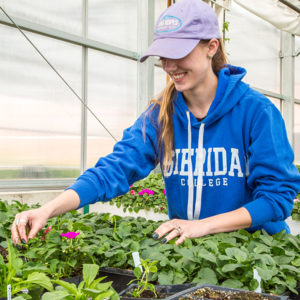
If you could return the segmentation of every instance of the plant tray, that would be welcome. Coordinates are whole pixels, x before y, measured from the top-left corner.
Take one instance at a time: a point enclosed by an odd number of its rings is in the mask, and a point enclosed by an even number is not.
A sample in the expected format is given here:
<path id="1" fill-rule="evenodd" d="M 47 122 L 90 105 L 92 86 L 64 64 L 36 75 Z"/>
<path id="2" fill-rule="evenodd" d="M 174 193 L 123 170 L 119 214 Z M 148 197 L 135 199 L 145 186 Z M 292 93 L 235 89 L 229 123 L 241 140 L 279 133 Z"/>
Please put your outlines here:
<path id="1" fill-rule="evenodd" d="M 158 296 L 157 298 L 154 298 L 154 296 L 150 290 L 148 295 L 149 297 L 139 298 L 135 298 L 132 296 L 127 294 L 131 291 L 138 286 L 136 285 L 138 284 L 132 284 L 122 291 L 119 294 L 121 300 L 139 300 L 160 299 L 166 299 L 170 296 L 174 294 L 176 294 L 193 286 L 193 284 L 189 283 L 185 283 L 187 284 L 164 285 L 155 285 L 155 289 Z"/>
<path id="2" fill-rule="evenodd" d="M 274 295 L 263 293 L 256 293 L 252 291 L 248 291 L 246 290 L 229 288 L 212 285 L 206 284 L 195 286 L 186 290 L 180 292 L 169 297 L 168 300 L 185 300 L 183 299 L 192 300 L 210 300 L 208 299 L 223 300 L 232 299 L 237 300 L 241 299 L 242 300 L 283 300 L 289 298 L 286 296 L 282 296 Z M 213 296 L 205 295 L 201 296 L 200 291 L 202 289 L 210 291 Z"/>
<path id="3" fill-rule="evenodd" d="M 134 271 L 123 269 L 114 268 L 108 267 L 104 267 L 106 268 L 101 268 L 97 276 L 98 278 L 101 277 L 106 276 L 106 278 L 102 281 L 100 282 L 106 282 L 113 281 L 112 286 L 116 291 L 118 293 L 127 288 L 130 281 L 136 278 L 133 272 Z"/>

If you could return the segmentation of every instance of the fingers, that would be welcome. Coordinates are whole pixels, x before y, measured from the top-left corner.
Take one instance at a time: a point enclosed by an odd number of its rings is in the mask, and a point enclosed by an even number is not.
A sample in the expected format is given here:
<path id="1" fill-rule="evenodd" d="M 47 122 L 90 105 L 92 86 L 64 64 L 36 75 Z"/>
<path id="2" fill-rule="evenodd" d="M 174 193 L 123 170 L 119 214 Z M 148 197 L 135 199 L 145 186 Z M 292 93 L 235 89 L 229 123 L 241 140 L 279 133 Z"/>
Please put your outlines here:
<path id="1" fill-rule="evenodd" d="M 28 223 L 28 219 L 27 214 L 26 212 L 22 212 L 24 213 L 17 214 L 11 228 L 11 237 L 14 244 L 16 245 L 22 242 L 24 245 L 27 241 L 26 232 L 26 227 Z"/>
<path id="2" fill-rule="evenodd" d="M 184 234 L 180 235 L 180 236 L 177 240 L 175 244 L 178 245 L 183 243 L 187 237 L 185 234 Z"/>
<path id="3" fill-rule="evenodd" d="M 14 221 L 11 228 L 11 238 L 14 244 L 15 245 L 19 244 L 21 241 L 18 233 L 17 226 L 15 222 L 16 221 Z"/>
<path id="4" fill-rule="evenodd" d="M 177 237 L 179 237 L 179 238 L 176 242 L 177 245 L 185 241 L 186 235 L 183 235 L 183 231 L 181 226 L 179 225 L 178 224 L 180 220 L 174 219 L 172 220 L 164 223 L 159 226 L 155 231 L 152 236 L 154 239 L 158 239 L 162 238 L 161 243 L 166 243 L 173 239 Z"/>
<path id="5" fill-rule="evenodd" d="M 28 234 L 28 239 L 34 238 L 39 231 L 43 226 L 40 226 L 36 224 L 34 224 L 30 229 L 29 233 Z"/>
<path id="6" fill-rule="evenodd" d="M 178 232 L 174 229 L 160 241 L 163 243 L 166 243 L 178 236 L 179 236 Z"/>

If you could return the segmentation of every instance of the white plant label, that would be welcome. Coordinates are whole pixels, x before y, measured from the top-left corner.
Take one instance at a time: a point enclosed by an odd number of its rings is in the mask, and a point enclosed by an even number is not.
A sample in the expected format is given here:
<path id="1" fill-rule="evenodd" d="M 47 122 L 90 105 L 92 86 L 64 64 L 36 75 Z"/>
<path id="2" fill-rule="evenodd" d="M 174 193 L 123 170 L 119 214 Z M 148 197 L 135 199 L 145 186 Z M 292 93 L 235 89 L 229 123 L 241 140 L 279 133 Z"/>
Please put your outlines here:
<path id="1" fill-rule="evenodd" d="M 258 286 L 256 290 L 255 291 L 255 292 L 260 293 L 262 292 L 261 287 L 261 278 L 258 273 L 256 269 L 253 270 L 253 274 L 254 280 L 255 278 L 258 282 Z"/>
<path id="2" fill-rule="evenodd" d="M 139 252 L 132 252 L 132 255 L 135 267 L 138 267 L 138 265 L 143 273 L 143 269 L 141 265 L 139 254 Z"/>
<path id="3" fill-rule="evenodd" d="M 9 285 L 11 284 L 7 285 L 7 300 L 11 300 L 11 285 Z"/>

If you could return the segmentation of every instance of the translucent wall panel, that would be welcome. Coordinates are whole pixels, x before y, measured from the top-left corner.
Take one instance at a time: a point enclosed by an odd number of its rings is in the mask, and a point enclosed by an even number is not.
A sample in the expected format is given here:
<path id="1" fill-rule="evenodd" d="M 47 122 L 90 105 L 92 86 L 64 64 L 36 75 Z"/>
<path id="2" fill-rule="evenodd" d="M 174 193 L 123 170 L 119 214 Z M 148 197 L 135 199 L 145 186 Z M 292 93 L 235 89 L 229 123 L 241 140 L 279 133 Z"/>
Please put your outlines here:
<path id="1" fill-rule="evenodd" d="M 133 51 L 137 51 L 137 1 L 141 0 L 113 0 L 115 1 L 107 0 L 88 0 L 88 37 L 95 40 Z"/>
<path id="2" fill-rule="evenodd" d="M 162 92 L 166 85 L 166 74 L 163 70 L 163 69 L 159 67 L 155 67 L 154 71 L 154 95 L 156 96 L 160 94 Z"/>
<path id="3" fill-rule="evenodd" d="M 57 176 L 70 177 L 70 172 L 62 173 L 53 172 L 53 169 L 79 169 L 80 161 L 80 103 L 64 84 L 35 51 L 32 47 L 15 28 L 0 25 L 0 74 L 0 84 L 1 88 L 0 109 L 0 179 L 19 177 L 23 178 L 30 177 L 53 177 Z M 81 87 L 81 48 L 70 44 L 28 33 L 30 38 L 79 94 Z M 11 169 L 10 175 L 6 174 Z"/>
<path id="4" fill-rule="evenodd" d="M 281 112 L 281 100 L 277 98 L 269 97 L 268 97 L 271 102 L 275 105 L 280 112 Z"/>
<path id="5" fill-rule="evenodd" d="M 9 15 L 25 20 L 39 24 L 55 28 L 64 31 L 79 35 L 81 35 L 82 31 L 82 0 L 74 0 L 70 1 L 66 0 L 53 0 L 49 1 L 39 0 L 0 0 L 1 6 L 6 10 Z M 0 14 L 3 15 L 3 11 L 0 11 Z"/>
<path id="6" fill-rule="evenodd" d="M 295 157 L 295 161 L 299 166 L 300 164 L 300 104 L 295 104 L 294 107 L 294 147 Z"/>
<path id="7" fill-rule="evenodd" d="M 160 15 L 167 7 L 167 5 L 168 1 L 166 0 L 155 0 L 155 23 L 156 21 Z"/>
<path id="8" fill-rule="evenodd" d="M 268 90 L 275 92 L 280 92 L 280 61 L 279 57 L 280 45 L 280 31 L 270 24 L 242 8 L 233 1 L 232 2 L 231 11 L 227 13 L 226 20 L 230 22 L 229 27 L 229 31 L 225 34 L 231 40 L 226 43 L 226 50 L 229 55 L 228 57 L 231 64 L 241 66 L 247 68 L 247 73 L 245 80 L 253 86 Z"/>
<path id="9" fill-rule="evenodd" d="M 300 99 L 300 55 L 298 55 L 295 59 L 295 87 L 294 91 L 295 95 L 295 98 Z M 295 51 L 300 50 L 300 37 L 296 36 L 295 39 Z"/>
<path id="10" fill-rule="evenodd" d="M 89 68 L 88 79 L 89 77 L 88 92 L 89 106 L 97 116 L 117 139 L 120 140 L 124 129 L 132 125 L 136 118 L 137 98 L 137 62 L 93 50 L 89 50 L 89 55 L 88 59 L 89 63 L 88 70 Z M 92 115 L 88 113 L 88 131 L 87 154 L 87 162 L 88 166 L 94 165 L 100 156 L 110 153 L 115 142 L 105 130 L 95 119 Z"/>

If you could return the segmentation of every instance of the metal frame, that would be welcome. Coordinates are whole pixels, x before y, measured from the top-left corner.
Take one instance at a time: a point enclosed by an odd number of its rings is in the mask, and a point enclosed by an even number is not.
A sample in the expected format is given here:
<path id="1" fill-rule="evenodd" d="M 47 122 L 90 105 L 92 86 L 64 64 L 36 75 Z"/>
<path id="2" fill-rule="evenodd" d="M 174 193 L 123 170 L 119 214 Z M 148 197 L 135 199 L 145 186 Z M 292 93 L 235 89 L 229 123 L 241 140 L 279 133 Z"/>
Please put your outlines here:
<path id="1" fill-rule="evenodd" d="M 45 26 L 37 24 L 18 18 L 14 18 L 17 25 L 22 29 L 31 32 L 63 41 L 77 45 L 82 46 L 104 52 L 130 59 L 135 60 L 139 59 L 139 53 L 131 51 L 118 47 L 113 46 L 108 44 L 99 42 L 91 39 L 86 38 L 55 29 Z M 0 14 L 0 23 L 9 26 L 14 27 L 6 17 Z"/>

